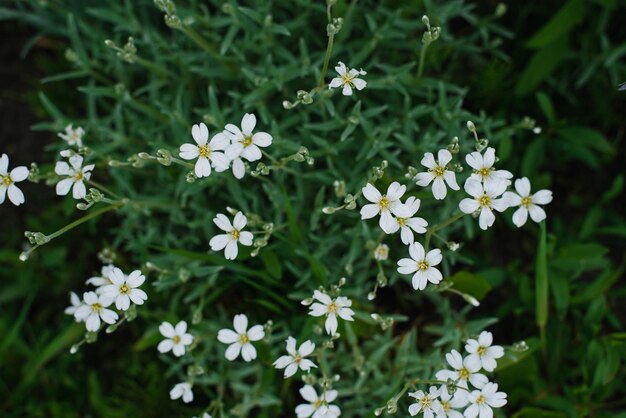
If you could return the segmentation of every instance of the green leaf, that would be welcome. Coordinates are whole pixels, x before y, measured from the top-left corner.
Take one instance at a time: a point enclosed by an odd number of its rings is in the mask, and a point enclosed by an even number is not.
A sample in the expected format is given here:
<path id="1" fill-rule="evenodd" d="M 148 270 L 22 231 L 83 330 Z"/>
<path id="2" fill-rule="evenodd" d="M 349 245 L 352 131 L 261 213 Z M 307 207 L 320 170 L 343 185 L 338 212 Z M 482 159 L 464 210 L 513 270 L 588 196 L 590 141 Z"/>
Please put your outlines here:
<path id="1" fill-rule="evenodd" d="M 536 309 L 536 321 L 538 326 L 539 326 L 542 338 L 542 343 L 545 343 L 544 334 L 545 329 L 548 319 L 548 296 L 549 288 L 548 281 L 547 256 L 546 233 L 546 222 L 544 221 L 540 223 L 540 234 L 538 244 L 536 260 L 536 285 L 535 289 Z"/>
<path id="2" fill-rule="evenodd" d="M 545 47 L 568 34 L 576 26 L 582 21 L 584 11 L 581 0 L 570 0 L 566 5 L 562 7 L 560 11 L 546 24 L 527 42 L 527 46 L 536 49 Z"/>
<path id="3" fill-rule="evenodd" d="M 463 293 L 466 293 L 474 297 L 479 300 L 482 300 L 491 289 L 489 282 L 482 277 L 466 271 L 459 271 L 448 279 L 453 283 L 453 288 Z"/>
<path id="4" fill-rule="evenodd" d="M 536 98 L 546 118 L 550 125 L 554 125 L 556 121 L 556 116 L 552 102 L 549 96 L 542 92 L 538 92 L 536 95 Z"/>
<path id="5" fill-rule="evenodd" d="M 568 45 L 566 36 L 558 38 L 535 53 L 521 75 L 515 90 L 515 94 L 521 96 L 527 95 L 531 92 L 555 69 L 561 64 L 568 50 Z"/>

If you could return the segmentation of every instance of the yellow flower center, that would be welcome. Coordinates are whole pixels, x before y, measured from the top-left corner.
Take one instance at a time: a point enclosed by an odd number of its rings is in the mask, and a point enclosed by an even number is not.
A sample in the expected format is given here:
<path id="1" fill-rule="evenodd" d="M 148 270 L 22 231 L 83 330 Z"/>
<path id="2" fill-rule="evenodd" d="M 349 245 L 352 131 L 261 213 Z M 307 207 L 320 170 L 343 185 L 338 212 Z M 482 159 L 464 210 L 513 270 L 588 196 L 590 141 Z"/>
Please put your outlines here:
<path id="1" fill-rule="evenodd" d="M 250 342 L 249 338 L 247 334 L 241 334 L 239 337 L 239 343 L 242 345 L 244 345 Z"/>
<path id="2" fill-rule="evenodd" d="M 483 346 L 479 346 L 479 348 L 477 350 L 478 355 L 480 356 L 484 356 L 487 350 L 487 348 Z"/>
<path id="3" fill-rule="evenodd" d="M 92 311 L 97 313 L 102 309 L 102 305 L 98 303 L 96 303 L 91 306 Z"/>
<path id="4" fill-rule="evenodd" d="M 302 360 L 302 356 L 300 354 L 296 354 L 294 357 L 294 362 L 299 365 Z"/>
<path id="5" fill-rule="evenodd" d="M 250 136 L 244 136 L 243 144 L 245 148 L 246 147 L 251 146 L 253 142 L 251 134 Z"/>
<path id="6" fill-rule="evenodd" d="M 125 283 L 121 286 L 120 286 L 119 290 L 121 294 L 126 294 L 130 293 L 130 287 Z"/>
<path id="7" fill-rule="evenodd" d="M 424 260 L 418 263 L 417 266 L 420 271 L 424 271 L 428 270 L 429 266 L 429 263 Z"/>
<path id="8" fill-rule="evenodd" d="M 422 405 L 422 409 L 427 409 L 431 407 L 431 399 L 428 397 L 426 396 L 420 399 L 420 404 Z"/>
<path id="9" fill-rule="evenodd" d="M 347 73 L 342 76 L 341 76 L 343 84 L 347 84 L 351 86 L 353 86 L 352 79 L 353 81 L 353 77 L 348 73 Z"/>
<path id="10" fill-rule="evenodd" d="M 474 402 L 478 405 L 481 405 L 485 403 L 486 399 L 485 399 L 484 395 L 480 395 L 476 400 L 476 402 Z"/>
<path id="11" fill-rule="evenodd" d="M 84 177 L 84 175 L 82 171 L 83 170 L 76 172 L 74 176 L 74 180 L 77 181 L 81 181 Z"/>
<path id="12" fill-rule="evenodd" d="M 406 224 L 406 219 L 401 217 L 397 217 L 396 219 L 398 224 L 401 226 L 405 226 Z"/>
<path id="13" fill-rule="evenodd" d="M 240 238 L 240 231 L 235 229 L 230 232 L 230 233 L 233 238 L 237 240 Z"/>
<path id="14" fill-rule="evenodd" d="M 441 177 L 443 176 L 445 172 L 445 168 L 439 165 L 438 165 L 431 169 L 431 170 L 434 174 L 437 177 Z"/>
<path id="15" fill-rule="evenodd" d="M 490 174 L 492 170 L 491 168 L 484 167 L 479 170 L 476 171 L 477 174 L 483 178 L 486 178 L 490 177 Z"/>
<path id="16" fill-rule="evenodd" d="M 315 409 L 319 409 L 322 405 L 322 401 L 320 399 L 316 399 L 316 400 L 313 404 L 313 405 Z"/>
<path id="17" fill-rule="evenodd" d="M 175 335 L 172 339 L 173 343 L 175 344 L 179 344 L 181 341 L 181 337 L 177 335 Z"/>
<path id="18" fill-rule="evenodd" d="M 448 401 L 440 401 L 443 411 L 447 413 L 450 409 L 450 406 Z"/>
<path id="19" fill-rule="evenodd" d="M 75 132 L 72 132 L 69 136 L 70 142 L 75 142 L 79 139 L 79 135 Z"/>
<path id="20" fill-rule="evenodd" d="M 3 184 L 8 187 L 9 186 L 13 183 L 13 181 L 9 175 L 5 175 L 7 176 L 2 176 L 2 184 Z"/>
<path id="21" fill-rule="evenodd" d="M 386 209 L 388 208 L 390 204 L 389 199 L 385 196 L 383 196 L 380 200 L 378 204 L 381 209 Z"/>
<path id="22" fill-rule="evenodd" d="M 335 313 L 337 311 L 338 307 L 334 301 L 333 301 L 328 305 L 328 309 L 327 307 L 329 313 Z"/>
<path id="23" fill-rule="evenodd" d="M 206 145 L 199 146 L 198 149 L 199 156 L 206 158 L 209 158 L 209 156 L 211 152 L 209 147 L 208 144 L 204 144 Z"/>
<path id="24" fill-rule="evenodd" d="M 461 368 L 458 373 L 459 373 L 459 378 L 462 380 L 468 380 L 470 375 L 470 373 L 468 369 L 466 368 Z"/>
<path id="25" fill-rule="evenodd" d="M 527 208 L 532 204 L 532 200 L 529 195 L 521 199 L 521 205 L 526 208 Z"/>
<path id="26" fill-rule="evenodd" d="M 485 194 L 479 198 L 478 201 L 480 205 L 481 206 L 490 207 L 491 205 L 491 198 L 486 194 Z"/>

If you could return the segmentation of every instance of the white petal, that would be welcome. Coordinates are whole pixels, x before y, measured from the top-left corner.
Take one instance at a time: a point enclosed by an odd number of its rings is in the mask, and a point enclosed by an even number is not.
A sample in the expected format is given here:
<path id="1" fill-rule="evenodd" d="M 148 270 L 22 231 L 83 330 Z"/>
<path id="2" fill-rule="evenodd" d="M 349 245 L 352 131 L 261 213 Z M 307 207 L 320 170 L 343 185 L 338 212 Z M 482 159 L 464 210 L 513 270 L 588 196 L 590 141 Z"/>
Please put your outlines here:
<path id="1" fill-rule="evenodd" d="M 383 210 L 381 213 L 381 218 L 380 216 L 379 224 L 381 228 L 385 233 L 390 234 L 394 232 L 394 228 L 396 228 L 397 224 L 396 220 L 392 217 L 391 213 L 387 210 Z"/>
<path id="2" fill-rule="evenodd" d="M 528 211 L 525 207 L 521 206 L 514 213 L 512 219 L 513 222 L 518 228 L 522 226 L 526 223 L 528 215 Z"/>
<path id="3" fill-rule="evenodd" d="M 460 190 L 460 188 L 457 183 L 456 181 L 456 177 L 454 172 L 447 170 L 444 173 L 443 177 L 445 181 L 452 190 Z"/>
<path id="4" fill-rule="evenodd" d="M 157 349 L 158 351 L 162 353 L 166 353 L 172 349 L 174 345 L 172 340 L 168 339 L 165 339 L 158 344 Z"/>
<path id="5" fill-rule="evenodd" d="M 428 186 L 430 183 L 435 177 L 433 173 L 431 172 L 422 172 L 417 174 L 415 178 L 417 186 L 418 185 L 424 187 Z"/>
<path id="6" fill-rule="evenodd" d="M 242 347 L 238 342 L 235 342 L 228 347 L 225 353 L 226 360 L 227 359 L 231 361 L 237 358 L 238 357 Z"/>
<path id="7" fill-rule="evenodd" d="M 401 198 L 404 194 L 406 190 L 406 186 L 401 184 L 397 182 L 392 182 L 388 188 L 386 195 L 389 201 L 395 201 Z"/>
<path id="8" fill-rule="evenodd" d="M 242 128 L 242 132 L 247 136 L 251 135 L 256 125 L 256 118 L 254 114 L 245 114 L 242 119 L 241 124 Z"/>
<path id="9" fill-rule="evenodd" d="M 248 343 L 242 346 L 241 350 L 241 354 L 244 361 L 248 362 L 255 359 L 257 355 L 256 350 L 252 344 Z"/>
<path id="10" fill-rule="evenodd" d="M 452 160 L 452 154 L 446 149 L 442 149 L 438 151 L 438 162 L 440 166 L 445 167 L 446 167 L 448 163 Z"/>
<path id="11" fill-rule="evenodd" d="M 358 78 L 356 78 L 351 81 L 357 90 L 361 90 L 366 87 L 367 83 L 366 81 Z"/>
<path id="12" fill-rule="evenodd" d="M 197 158 L 199 155 L 199 151 L 197 146 L 192 144 L 187 143 L 182 145 L 181 145 L 179 149 L 179 156 L 185 160 L 189 160 Z"/>
<path id="13" fill-rule="evenodd" d="M 251 232 L 245 231 L 241 231 L 240 234 L 239 241 L 242 245 L 247 246 L 251 246 L 253 242 L 253 235 Z"/>
<path id="14" fill-rule="evenodd" d="M 529 211 L 531 219 L 536 222 L 538 223 L 542 221 L 546 218 L 546 212 L 539 206 L 532 204 L 529 207 Z M 9 189 L 9 194 L 10 192 L 10 187 Z"/>
<path id="15" fill-rule="evenodd" d="M 515 189 L 520 196 L 528 196 L 530 195 L 531 187 L 529 180 L 525 177 L 515 180 Z"/>
<path id="16" fill-rule="evenodd" d="M 68 178 L 62 180 L 57 183 L 56 188 L 56 194 L 61 196 L 66 195 L 67 195 L 73 184 L 73 180 L 72 178 Z"/>
<path id="17" fill-rule="evenodd" d="M 335 314 L 331 313 L 330 313 L 327 318 L 325 322 L 325 327 L 326 331 L 330 336 L 335 335 L 337 330 L 338 324 L 337 319 Z"/>
<path id="18" fill-rule="evenodd" d="M 343 95 L 348 96 L 352 95 L 352 89 L 351 87 L 347 82 L 344 86 L 342 91 Z"/>
<path id="19" fill-rule="evenodd" d="M 248 324 L 248 319 L 246 315 L 244 314 L 239 314 L 234 316 L 233 323 L 234 329 L 237 333 L 242 334 L 246 333 L 247 332 Z"/>
<path id="20" fill-rule="evenodd" d="M 466 156 L 466 161 L 468 165 L 475 170 L 479 170 L 484 167 L 483 166 L 483 159 L 482 155 L 478 152 L 473 152 L 467 155 Z"/>
<path id="21" fill-rule="evenodd" d="M 361 219 L 369 219 L 375 217 L 379 212 L 379 206 L 376 204 L 368 204 L 364 206 L 360 209 Z"/>
<path id="22" fill-rule="evenodd" d="M 76 182 L 75 181 L 72 191 L 73 198 L 78 199 L 83 199 L 86 195 L 86 188 L 83 181 L 81 180 Z"/>
<path id="23" fill-rule="evenodd" d="M 16 186 L 12 184 L 8 187 L 7 191 L 8 197 L 11 202 L 15 205 L 18 206 L 22 204 L 25 200 L 23 192 Z"/>
<path id="24" fill-rule="evenodd" d="M 479 225 L 481 229 L 486 230 L 491 226 L 492 226 L 495 220 L 495 216 L 491 210 L 485 207 L 484 206 L 481 210 L 479 217 Z"/>
<path id="25" fill-rule="evenodd" d="M 430 169 L 432 169 L 436 167 L 437 166 L 437 162 L 436 162 L 433 154 L 429 152 L 426 152 L 420 163 L 424 166 Z"/>
<path id="26" fill-rule="evenodd" d="M 195 164 L 195 173 L 198 178 L 207 177 L 211 174 L 211 166 L 208 160 L 204 157 L 199 157 Z"/>
<path id="27" fill-rule="evenodd" d="M 25 166 L 21 166 L 13 169 L 10 174 L 10 178 L 15 182 L 20 182 L 24 180 L 28 177 L 29 173 L 29 171 Z"/>
<path id="28" fill-rule="evenodd" d="M 343 83 L 343 79 L 340 77 L 334 77 L 329 84 L 329 88 L 335 88 L 340 87 Z"/>
<path id="29" fill-rule="evenodd" d="M 469 198 L 464 198 L 459 204 L 459 208 L 463 213 L 470 214 L 476 211 L 480 206 L 477 200 Z"/>
<path id="30" fill-rule="evenodd" d="M 225 258 L 229 260 L 235 260 L 238 254 L 237 240 L 232 240 L 230 241 L 229 241 L 225 248 Z"/>
<path id="31" fill-rule="evenodd" d="M 443 178 L 439 177 L 437 177 L 434 181 L 432 186 L 432 190 L 434 197 L 438 200 L 442 200 L 446 197 L 447 191 Z"/>
<path id="32" fill-rule="evenodd" d="M 483 166 L 487 168 L 491 168 L 495 162 L 495 149 L 491 147 L 488 147 L 485 151 L 483 155 Z"/>
<path id="33" fill-rule="evenodd" d="M 473 197 L 477 198 L 482 196 L 484 193 L 484 189 L 481 183 L 478 181 L 471 178 L 468 178 L 464 185 L 464 189 L 467 193 Z"/>
<path id="34" fill-rule="evenodd" d="M 419 262 L 420 261 L 424 260 L 425 254 L 425 250 L 423 246 L 418 242 L 416 242 L 409 246 L 409 252 L 412 259 Z"/>
<path id="35" fill-rule="evenodd" d="M 235 331 L 228 329 L 221 329 L 218 333 L 217 339 L 221 342 L 227 344 L 231 344 L 239 340 L 239 333 L 238 335 Z"/>
<path id="36" fill-rule="evenodd" d="M 272 137 L 270 134 L 263 132 L 258 132 L 253 135 L 252 140 L 254 144 L 260 147 L 266 147 L 272 144 Z"/>
<path id="37" fill-rule="evenodd" d="M 2 154 L 2 156 L 0 158 L 0 173 L 1 175 L 5 175 L 8 174 L 9 159 L 7 155 L 8 154 Z"/>
<path id="38" fill-rule="evenodd" d="M 210 160 L 214 169 L 218 172 L 222 172 L 227 170 L 230 164 L 230 160 L 224 153 L 220 152 L 212 152 L 210 156 Z"/>
<path id="39" fill-rule="evenodd" d="M 212 250 L 215 251 L 220 251 L 226 247 L 232 240 L 232 236 L 228 234 L 220 234 L 215 236 L 210 240 L 209 244 Z"/>
<path id="40" fill-rule="evenodd" d="M 533 203 L 542 205 L 547 204 L 551 202 L 553 198 L 552 193 L 550 190 L 542 189 L 532 195 L 532 201 Z"/>
<path id="41" fill-rule="evenodd" d="M 234 177 L 240 179 L 244 177 L 245 173 L 245 166 L 242 159 L 241 158 L 237 158 L 233 160 L 232 168 Z"/>
<path id="42" fill-rule="evenodd" d="M 247 334 L 250 341 L 258 341 L 264 338 L 265 335 L 263 326 L 261 325 L 255 325 L 248 330 Z"/>
<path id="43" fill-rule="evenodd" d="M 207 126 L 203 123 L 198 124 L 194 124 L 192 127 L 192 136 L 196 143 L 201 146 L 206 144 L 208 140 L 209 134 Z"/>
<path id="44" fill-rule="evenodd" d="M 175 334 L 175 331 L 173 325 L 168 322 L 162 322 L 160 326 L 159 325 L 159 330 L 162 335 L 167 338 L 173 338 Z"/>
<path id="45" fill-rule="evenodd" d="M 224 134 L 220 132 L 215 135 L 214 135 L 209 144 L 209 148 L 213 151 L 220 151 L 224 150 L 230 145 L 230 141 L 225 134 Z"/>

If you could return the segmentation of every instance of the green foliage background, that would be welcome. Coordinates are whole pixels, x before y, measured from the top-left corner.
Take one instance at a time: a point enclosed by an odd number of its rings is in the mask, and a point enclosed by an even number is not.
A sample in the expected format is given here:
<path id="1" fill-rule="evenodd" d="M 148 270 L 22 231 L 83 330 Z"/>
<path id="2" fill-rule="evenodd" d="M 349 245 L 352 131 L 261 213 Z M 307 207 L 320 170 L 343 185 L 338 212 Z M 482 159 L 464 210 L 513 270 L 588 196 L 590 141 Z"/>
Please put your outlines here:
<path id="1" fill-rule="evenodd" d="M 626 79 L 624 8 L 618 1 L 511 2 L 505 15 L 495 16 L 497 2 L 441 1 L 339 1 L 332 11 L 346 20 L 335 40 L 331 61 L 367 70 L 368 88 L 348 98 L 325 90 L 312 104 L 285 111 L 281 103 L 318 83 L 326 46 L 326 6 L 322 1 L 177 1 L 177 16 L 190 25 L 183 31 L 168 27 L 152 1 L 11 1 L 0 8 L 4 36 L 1 95 L 12 105 L 4 112 L 0 152 L 10 154 L 12 165 L 38 162 L 43 171 L 51 170 L 61 143 L 54 135 L 70 122 L 87 128 L 86 143 L 94 151 L 95 179 L 131 199 L 156 202 L 150 209 L 126 207 L 73 230 L 36 251 L 27 263 L 18 262 L 26 230 L 50 233 L 81 215 L 71 199 L 61 199 L 43 185 L 25 185 L 26 205 L 17 209 L 5 204 L 0 209 L 0 413 L 10 417 L 150 417 L 198 415 L 220 393 L 229 409 L 237 405 L 243 415 L 263 417 L 290 416 L 299 399 L 297 378 L 286 381 L 270 367 L 289 333 L 308 339 L 313 320 L 299 302 L 317 286 L 332 284 L 347 275 L 345 293 L 356 301 L 357 321 L 343 332 L 329 367 L 343 377 L 337 386 L 343 416 L 367 417 L 400 389 L 406 378 L 429 378 L 442 364 L 442 353 L 488 326 L 504 346 L 525 339 L 531 349 L 502 361 L 494 379 L 510 397 L 499 417 L 626 417 L 624 362 L 626 356 L 624 262 L 624 94 L 615 88 Z M 342 204 L 333 191 L 333 180 L 343 180 L 352 194 L 365 183 L 370 168 L 385 159 L 390 164 L 380 185 L 403 180 L 407 165 L 417 166 L 424 152 L 436 150 L 458 135 L 465 154 L 473 143 L 464 125 L 471 119 L 498 150 L 500 166 L 530 179 L 534 189 L 551 188 L 556 199 L 548 207 L 547 233 L 532 223 L 519 230 L 511 224 L 509 211 L 485 234 L 470 217 L 442 234 L 464 244 L 459 253 L 444 252 L 444 277 L 451 275 L 456 287 L 483 299 L 480 308 L 472 308 L 452 293 L 416 292 L 395 273 L 394 262 L 406 251 L 394 236 L 386 239 L 392 254 L 383 267 L 391 282 L 372 303 L 366 299 L 378 271 L 367 250 L 367 241 L 379 239 L 376 224 L 360 222 L 357 211 L 321 215 L 322 206 Z M 257 113 L 257 127 L 275 136 L 269 153 L 279 159 L 307 146 L 316 164 L 289 163 L 286 170 L 238 182 L 228 173 L 188 184 L 184 168 L 150 163 L 141 168 L 105 166 L 112 159 L 123 161 L 140 151 L 154 154 L 159 147 L 174 150 L 189 139 L 189 126 L 203 119 L 213 134 L 229 122 L 238 123 L 245 111 Z M 106 246 L 117 249 L 118 264 L 128 271 L 150 260 L 165 271 L 149 275 L 149 302 L 139 309 L 139 318 L 70 356 L 69 347 L 82 338 L 83 328 L 62 313 L 69 291 L 83 292 L 83 281 L 101 268 L 96 253 Z M 228 205 L 257 214 L 278 227 L 257 259 L 246 253 L 233 264 L 206 250 L 215 230 L 211 219 Z M 168 390 L 184 376 L 185 366 L 157 353 L 157 325 L 163 320 L 194 319 L 193 331 L 202 342 L 192 355 L 207 373 L 199 377 L 192 406 L 169 400 Z M 242 311 L 257 323 L 275 321 L 271 345 L 261 344 L 259 364 L 226 363 L 214 333 Z M 435 204 L 428 191 L 412 187 L 431 225 L 454 213 L 458 199 Z M 416 77 L 426 13 L 443 34 L 427 51 L 423 78 Z M 121 46 L 132 36 L 140 59 L 129 64 L 103 43 L 108 38 Z M 369 312 L 395 316 L 396 324 L 384 332 L 368 317 Z M 543 129 L 539 136 L 519 127 L 524 116 L 533 117 Z M 401 401 L 399 416 L 406 416 L 406 400 Z"/>

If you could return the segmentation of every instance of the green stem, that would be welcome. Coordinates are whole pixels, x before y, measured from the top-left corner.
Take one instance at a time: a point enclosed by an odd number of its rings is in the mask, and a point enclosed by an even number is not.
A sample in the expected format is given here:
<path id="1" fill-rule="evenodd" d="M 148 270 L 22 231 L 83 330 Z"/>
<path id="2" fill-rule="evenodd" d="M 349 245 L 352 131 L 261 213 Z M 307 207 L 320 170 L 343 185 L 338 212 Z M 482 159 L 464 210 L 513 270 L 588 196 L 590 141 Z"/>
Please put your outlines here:
<path id="1" fill-rule="evenodd" d="M 424 45 L 420 52 L 420 56 L 419 61 L 418 70 L 416 78 L 418 81 L 422 78 L 424 66 L 426 52 L 428 48 L 429 44 L 424 44 Z"/>
<path id="2" fill-rule="evenodd" d="M 86 180 L 87 183 L 95 187 L 100 189 L 105 192 L 109 194 L 113 197 L 117 199 L 121 199 L 121 196 L 112 191 L 106 187 L 92 180 Z"/>
<path id="3" fill-rule="evenodd" d="M 424 246 L 426 251 L 428 251 L 429 245 L 430 240 L 434 233 L 446 227 L 460 219 L 466 214 L 461 211 L 447 220 L 439 224 L 433 225 L 432 227 L 428 228 L 425 237 L 425 242 Z"/>
<path id="4" fill-rule="evenodd" d="M 320 79 L 319 86 L 321 88 L 325 86 L 325 78 L 328 68 L 330 57 L 332 50 L 334 38 L 334 33 L 331 33 L 328 37 L 328 42 L 325 57 L 325 59 Z"/>
<path id="5" fill-rule="evenodd" d="M 211 44 L 207 41 L 198 33 L 190 27 L 184 26 L 180 30 L 203 49 L 210 55 L 218 61 L 223 63 L 223 59 L 216 51 Z"/>

